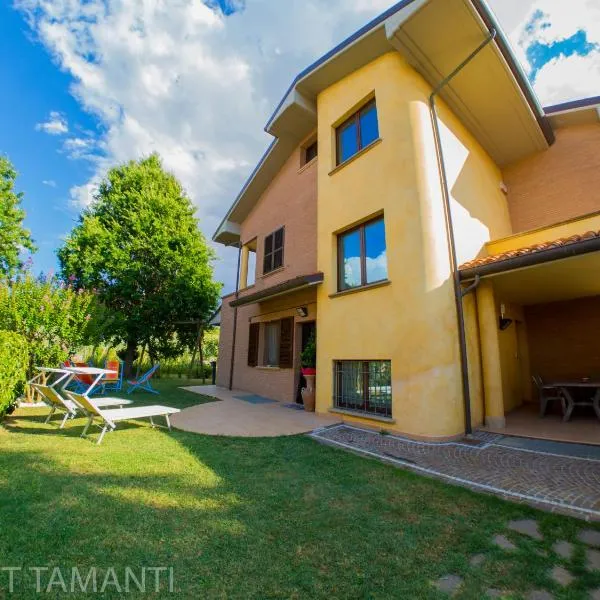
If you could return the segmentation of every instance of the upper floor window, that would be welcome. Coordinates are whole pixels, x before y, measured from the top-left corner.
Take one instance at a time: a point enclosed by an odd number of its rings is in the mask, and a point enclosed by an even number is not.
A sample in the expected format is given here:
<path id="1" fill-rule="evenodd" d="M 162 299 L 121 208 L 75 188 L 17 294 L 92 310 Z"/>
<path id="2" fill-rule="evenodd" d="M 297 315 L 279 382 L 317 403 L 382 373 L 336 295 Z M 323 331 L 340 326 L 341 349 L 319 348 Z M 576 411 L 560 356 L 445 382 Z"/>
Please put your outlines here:
<path id="1" fill-rule="evenodd" d="M 384 219 L 381 217 L 363 224 L 338 236 L 338 287 L 340 291 L 359 287 L 387 280 L 387 263 Z"/>
<path id="2" fill-rule="evenodd" d="M 283 265 L 284 247 L 284 229 L 283 227 L 265 237 L 264 250 L 263 273 L 266 274 L 282 267 Z"/>
<path id="3" fill-rule="evenodd" d="M 337 165 L 343 163 L 364 148 L 379 138 L 377 111 L 376 102 L 373 100 L 358 111 L 336 129 L 337 157 Z"/>
<path id="4" fill-rule="evenodd" d="M 307 146 L 304 150 L 304 165 L 310 162 L 318 156 L 318 142 L 314 140 L 314 142 Z"/>

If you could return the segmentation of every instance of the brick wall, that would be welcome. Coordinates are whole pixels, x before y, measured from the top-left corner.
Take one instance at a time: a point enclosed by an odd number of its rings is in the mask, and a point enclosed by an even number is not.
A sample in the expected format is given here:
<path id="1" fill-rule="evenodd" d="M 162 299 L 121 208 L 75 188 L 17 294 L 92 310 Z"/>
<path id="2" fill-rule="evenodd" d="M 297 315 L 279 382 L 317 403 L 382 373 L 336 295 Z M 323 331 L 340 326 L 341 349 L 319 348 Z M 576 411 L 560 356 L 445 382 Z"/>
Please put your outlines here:
<path id="1" fill-rule="evenodd" d="M 530 306 L 525 308 L 531 368 L 532 372 L 549 379 L 589 376 L 595 378 L 600 376 L 600 296 L 561 302 Z"/>
<path id="2" fill-rule="evenodd" d="M 504 181 L 508 188 L 508 203 L 514 233 L 521 232 L 553 224 L 600 210 L 600 124 L 588 124 L 556 129 L 556 143 L 546 151 L 512 165 L 503 170 Z"/>
<path id="3" fill-rule="evenodd" d="M 301 146 L 293 153 L 273 180 L 249 215 L 241 225 L 241 241 L 245 244 L 256 238 L 257 242 L 255 285 L 248 289 L 247 293 L 253 293 L 301 275 L 316 273 L 317 267 L 317 160 L 301 168 Z M 263 276 L 264 238 L 282 226 L 285 226 L 284 260 L 284 268 Z"/>
<path id="4" fill-rule="evenodd" d="M 316 289 L 310 288 L 259 304 L 252 304 L 238 307 L 234 377 L 233 387 L 277 400 L 294 403 L 300 370 L 301 329 L 299 324 L 316 320 Z M 293 316 L 295 321 L 294 334 L 294 369 L 278 369 L 248 366 L 248 347 L 250 323 L 264 323 L 280 319 Z M 229 387 L 234 310 L 229 304 L 234 296 L 230 296 L 224 299 L 222 310 L 217 377 L 217 386 Z M 259 348 L 259 366 L 262 362 L 264 349 L 263 339 L 264 331 L 261 326 Z M 300 318 L 295 309 L 300 306 L 306 306 L 309 312 L 306 318 Z"/>
<path id="5" fill-rule="evenodd" d="M 240 298 L 302 275 L 311 274 L 317 272 L 317 161 L 301 166 L 302 149 L 300 145 L 285 163 L 241 226 L 241 240 L 244 244 L 256 239 L 257 247 L 255 284 L 240 292 Z M 294 358 L 295 368 L 278 370 L 248 367 L 247 360 L 249 325 L 251 321 L 260 322 L 294 316 L 296 321 L 296 334 L 300 321 L 316 320 L 316 291 L 312 289 L 262 303 L 238 307 L 238 318 L 233 387 L 283 401 L 294 401 L 299 369 L 299 349 L 295 347 Z M 217 377 L 217 385 L 228 387 L 232 355 L 233 321 L 234 309 L 229 305 L 234 295 L 223 298 Z M 285 227 L 284 268 L 263 276 L 264 237 L 283 226 Z M 310 313 L 306 319 L 298 319 L 296 312 L 297 306 L 308 306 Z M 259 349 L 259 364 L 262 358 L 262 342 Z"/>

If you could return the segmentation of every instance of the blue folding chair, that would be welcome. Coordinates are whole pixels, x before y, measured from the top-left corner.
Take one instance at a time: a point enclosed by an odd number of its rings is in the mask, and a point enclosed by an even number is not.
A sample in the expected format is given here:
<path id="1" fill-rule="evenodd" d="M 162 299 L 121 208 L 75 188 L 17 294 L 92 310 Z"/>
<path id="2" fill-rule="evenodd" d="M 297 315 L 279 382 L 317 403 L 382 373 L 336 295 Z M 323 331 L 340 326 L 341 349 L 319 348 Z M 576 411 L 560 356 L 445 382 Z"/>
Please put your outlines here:
<path id="1" fill-rule="evenodd" d="M 157 363 L 140 377 L 134 380 L 128 380 L 127 382 L 129 386 L 127 393 L 130 394 L 138 388 L 145 391 L 156 394 L 160 393 L 152 387 L 150 380 L 159 367 L 159 363 Z"/>

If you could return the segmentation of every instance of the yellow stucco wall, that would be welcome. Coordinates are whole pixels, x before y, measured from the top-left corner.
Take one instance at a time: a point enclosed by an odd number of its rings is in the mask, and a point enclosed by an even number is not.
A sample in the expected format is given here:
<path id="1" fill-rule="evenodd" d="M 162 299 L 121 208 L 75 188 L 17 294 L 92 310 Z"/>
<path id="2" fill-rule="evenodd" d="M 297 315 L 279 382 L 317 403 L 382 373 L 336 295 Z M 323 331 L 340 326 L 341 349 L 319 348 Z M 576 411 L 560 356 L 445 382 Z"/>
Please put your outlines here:
<path id="1" fill-rule="evenodd" d="M 495 239 L 486 244 L 487 253 L 491 256 L 513 250 L 530 246 L 541 243 L 583 234 L 592 231 L 596 231 L 600 230 L 600 213 L 595 213 L 572 219 L 552 225 L 521 233 L 508 237 L 500 239 Z"/>
<path id="2" fill-rule="evenodd" d="M 317 412 L 327 412 L 332 405 L 333 361 L 347 359 L 392 359 L 393 416 L 395 423 L 384 427 L 416 436 L 433 438 L 457 435 L 464 431 L 464 413 L 461 386 L 456 318 L 443 214 L 443 207 L 428 105 L 429 85 L 394 52 L 383 56 L 321 93 L 318 98 L 319 173 L 318 178 L 318 268 L 326 277 L 318 292 Z M 500 190 L 501 174 L 491 160 L 455 117 L 440 103 L 439 111 L 452 195 L 459 263 L 479 256 L 488 240 L 511 234 L 506 200 Z M 385 220 L 389 285 L 351 294 L 331 297 L 336 291 L 336 232 L 383 211 Z M 335 172 L 335 126 L 371 95 L 376 96 L 381 142 Z M 474 417 L 479 423 L 484 417 L 474 302 L 468 300 L 466 305 L 469 352 L 474 358 L 471 363 Z"/>

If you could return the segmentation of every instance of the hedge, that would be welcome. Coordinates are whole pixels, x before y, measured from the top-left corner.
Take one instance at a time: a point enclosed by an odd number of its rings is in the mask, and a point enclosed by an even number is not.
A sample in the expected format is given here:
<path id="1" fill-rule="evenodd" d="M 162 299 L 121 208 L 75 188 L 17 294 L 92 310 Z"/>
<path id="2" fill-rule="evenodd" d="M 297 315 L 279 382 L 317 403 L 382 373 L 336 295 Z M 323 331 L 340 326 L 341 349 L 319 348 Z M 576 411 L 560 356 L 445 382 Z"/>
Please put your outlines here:
<path id="1" fill-rule="evenodd" d="M 14 403 L 19 393 L 21 392 L 26 379 L 29 358 L 26 339 L 20 335 L 13 332 L 0 330 L 0 418 L 2 418 L 7 411 Z"/>

